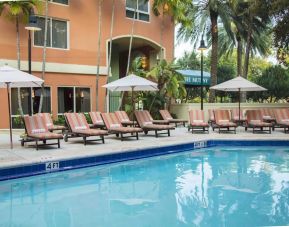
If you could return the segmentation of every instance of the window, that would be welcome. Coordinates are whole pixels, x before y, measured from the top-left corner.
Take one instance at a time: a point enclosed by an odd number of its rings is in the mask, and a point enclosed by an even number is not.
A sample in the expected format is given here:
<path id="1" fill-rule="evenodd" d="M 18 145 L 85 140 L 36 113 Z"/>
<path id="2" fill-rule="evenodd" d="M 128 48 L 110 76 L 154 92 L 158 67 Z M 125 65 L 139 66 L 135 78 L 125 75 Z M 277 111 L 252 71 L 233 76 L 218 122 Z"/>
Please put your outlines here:
<path id="1" fill-rule="evenodd" d="M 41 111 L 45 113 L 51 113 L 51 95 L 50 88 L 46 87 L 45 86 L 43 96 L 42 109 Z M 42 88 L 38 87 L 40 88 L 32 88 L 32 97 L 33 111 L 34 115 L 36 113 L 38 113 L 40 103 Z"/>
<path id="2" fill-rule="evenodd" d="M 89 112 L 91 108 L 90 107 L 90 88 L 70 87 L 59 87 L 58 90 L 58 113 L 63 114 L 61 113 L 70 112 Z"/>
<path id="3" fill-rule="evenodd" d="M 148 1 L 144 0 L 126 0 L 126 17 L 133 18 L 134 16 L 135 11 L 136 9 L 136 13 L 135 18 L 139 20 L 145 21 L 149 21 L 149 5 Z"/>
<path id="4" fill-rule="evenodd" d="M 61 4 L 68 5 L 68 0 L 48 0 L 51 2 L 57 3 Z"/>
<path id="5" fill-rule="evenodd" d="M 33 112 L 33 114 L 38 113 L 42 88 L 38 87 L 36 88 L 20 88 L 20 96 L 23 113 L 31 115 Z M 11 104 L 12 122 L 12 126 L 13 128 L 17 128 L 21 127 L 21 119 L 18 117 L 20 114 L 18 102 L 18 89 L 16 88 L 11 88 Z M 42 112 L 52 113 L 51 112 L 51 97 L 50 88 L 45 86 L 44 90 L 44 94 L 42 106 Z"/>
<path id="6" fill-rule="evenodd" d="M 48 28 L 47 33 L 47 47 L 66 49 L 68 48 L 68 22 L 66 21 L 57 20 L 50 18 L 49 17 L 47 23 Z M 41 17 L 38 17 L 38 24 L 41 28 L 41 30 L 39 31 L 35 31 L 34 34 L 34 45 L 37 46 L 43 46 L 44 44 L 44 38 L 45 22 L 45 18 Z"/>

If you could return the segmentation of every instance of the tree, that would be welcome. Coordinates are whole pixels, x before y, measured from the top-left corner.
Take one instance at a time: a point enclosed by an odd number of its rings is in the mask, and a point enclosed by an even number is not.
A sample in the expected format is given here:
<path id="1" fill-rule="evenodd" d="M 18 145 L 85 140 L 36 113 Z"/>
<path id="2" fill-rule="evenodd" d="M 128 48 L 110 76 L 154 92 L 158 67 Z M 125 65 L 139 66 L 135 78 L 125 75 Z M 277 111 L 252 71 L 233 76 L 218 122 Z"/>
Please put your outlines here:
<path id="1" fill-rule="evenodd" d="M 45 0 L 45 19 L 44 34 L 43 51 L 42 68 L 42 72 L 41 76 L 43 80 L 45 79 L 46 61 L 46 53 L 47 41 L 48 23 L 48 0 Z M 42 111 L 43 101 L 45 89 L 45 86 L 43 82 L 41 89 L 41 93 L 39 106 L 38 113 L 41 113 Z"/>
<path id="2" fill-rule="evenodd" d="M 193 1 L 189 0 L 154 0 L 152 8 L 155 15 L 158 16 L 162 16 L 162 20 L 160 32 L 160 50 L 161 48 L 160 60 L 164 59 L 163 58 L 163 44 L 164 24 L 164 19 L 165 15 L 168 15 L 172 17 L 175 23 L 180 23 L 184 24 L 187 23 L 187 19 L 185 15 L 185 9 L 191 5 Z"/>
<path id="3" fill-rule="evenodd" d="M 109 50 L 108 53 L 108 60 L 107 75 L 109 78 L 111 63 L 112 48 L 112 44 L 113 40 L 112 40 L 114 25 L 115 9 L 115 0 L 112 0 L 112 10 L 111 17 L 110 34 Z M 105 100 L 106 106 L 107 104 Z M 108 79 L 107 80 L 108 82 Z M 107 94 L 108 96 L 108 93 Z"/>
<path id="4" fill-rule="evenodd" d="M 288 27 L 289 21 L 289 4 L 288 0 L 279 0 L 271 1 L 267 0 L 267 3 L 270 4 L 270 15 L 274 18 L 275 24 L 274 29 L 273 27 L 274 37 L 274 44 L 277 49 L 278 49 L 277 54 L 277 59 L 282 63 L 285 65 L 289 66 L 289 31 Z"/>
<path id="5" fill-rule="evenodd" d="M 285 69 L 280 66 L 272 66 L 268 68 L 262 73 L 262 76 L 257 78 L 256 82 L 267 89 L 267 91 L 263 91 L 262 98 L 270 102 L 276 102 L 279 100 L 284 99 L 288 99 L 289 95 L 289 71 Z"/>
<path id="6" fill-rule="evenodd" d="M 20 62 L 21 61 L 20 54 L 20 38 L 19 27 L 21 22 L 23 23 L 27 22 L 28 16 L 29 18 L 30 11 L 39 6 L 39 0 L 32 0 L 28 1 L 4 1 L 0 2 L 0 15 L 4 14 L 9 20 L 15 22 L 16 28 L 16 36 L 17 56 L 17 66 L 19 70 L 21 69 Z M 23 115 L 22 103 L 21 102 L 20 89 L 19 87 L 17 91 L 18 95 L 18 105 L 20 114 Z"/>
<path id="7" fill-rule="evenodd" d="M 190 24 L 186 24 L 181 26 L 180 30 L 178 35 L 179 39 L 191 40 L 195 47 L 200 35 L 207 34 L 208 28 L 210 32 L 209 33 L 211 37 L 211 45 L 212 49 L 211 54 L 211 84 L 216 86 L 217 80 L 217 74 L 218 52 L 218 18 L 220 18 L 224 27 L 227 32 L 229 36 L 233 36 L 232 32 L 230 28 L 230 23 L 229 12 L 227 4 L 224 4 L 225 2 L 221 0 L 207 0 L 203 1 L 199 1 L 195 2 L 193 8 L 188 8 L 185 14 L 191 22 Z M 215 102 L 215 90 L 210 91 L 209 102 Z"/>
<path id="8" fill-rule="evenodd" d="M 178 64 L 181 69 L 192 69 L 197 70 L 195 69 L 200 69 L 200 61 L 197 57 L 197 54 L 193 51 L 191 52 L 185 52 L 183 56 L 179 59 L 177 61 L 177 66 Z"/>
<path id="9" fill-rule="evenodd" d="M 173 63 L 174 62 L 169 63 L 165 60 L 161 60 L 158 64 L 153 67 L 147 74 L 146 77 L 152 80 L 157 82 L 159 91 L 158 90 L 158 95 L 162 96 L 166 98 L 165 102 L 169 105 L 171 100 L 171 98 L 178 99 L 182 99 L 186 97 L 186 91 L 184 85 L 184 78 L 181 74 L 177 72 L 178 66 Z M 154 103 L 152 101 L 150 109 Z"/>
<path id="10" fill-rule="evenodd" d="M 96 81 L 96 109 L 98 112 L 99 108 L 99 85 L 100 67 L 101 49 L 101 42 L 102 24 L 102 6 L 103 0 L 98 0 L 98 43 L 97 60 L 97 64 Z"/>

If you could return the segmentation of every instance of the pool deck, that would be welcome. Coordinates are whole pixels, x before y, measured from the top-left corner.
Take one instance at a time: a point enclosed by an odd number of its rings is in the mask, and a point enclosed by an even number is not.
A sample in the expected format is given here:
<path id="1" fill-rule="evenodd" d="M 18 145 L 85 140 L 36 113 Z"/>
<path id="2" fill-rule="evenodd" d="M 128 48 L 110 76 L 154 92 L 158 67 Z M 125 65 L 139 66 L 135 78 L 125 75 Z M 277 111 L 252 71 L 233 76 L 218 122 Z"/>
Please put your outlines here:
<path id="1" fill-rule="evenodd" d="M 83 144 L 82 138 L 72 138 L 67 142 L 61 141 L 61 148 L 57 149 L 57 145 L 41 147 L 39 150 L 35 150 L 34 143 L 27 143 L 24 148 L 20 146 L 19 137 L 23 132 L 14 130 L 13 134 L 14 146 L 13 150 L 10 149 L 9 140 L 9 132 L 5 130 L 0 131 L 0 168 L 7 168 L 11 167 L 55 161 L 66 160 L 84 157 L 89 157 L 107 154 L 118 153 L 126 151 L 134 151 L 140 149 L 161 147 L 163 146 L 183 144 L 198 141 L 215 139 L 216 140 L 285 140 L 289 141 L 289 134 L 284 134 L 281 129 L 277 129 L 271 134 L 263 133 L 253 134 L 251 130 L 247 132 L 241 127 L 237 128 L 237 134 L 229 133 L 223 133 L 219 134 L 217 131 L 213 132 L 210 128 L 210 134 L 194 133 L 188 132 L 187 128 L 179 127 L 172 131 L 171 132 L 171 136 L 161 135 L 156 139 L 153 132 L 150 131 L 148 135 L 140 134 L 139 141 L 134 138 L 129 138 L 124 141 L 122 141 L 114 135 L 110 135 L 105 138 L 105 144 L 103 144 L 99 141 L 90 143 L 85 146 Z"/>

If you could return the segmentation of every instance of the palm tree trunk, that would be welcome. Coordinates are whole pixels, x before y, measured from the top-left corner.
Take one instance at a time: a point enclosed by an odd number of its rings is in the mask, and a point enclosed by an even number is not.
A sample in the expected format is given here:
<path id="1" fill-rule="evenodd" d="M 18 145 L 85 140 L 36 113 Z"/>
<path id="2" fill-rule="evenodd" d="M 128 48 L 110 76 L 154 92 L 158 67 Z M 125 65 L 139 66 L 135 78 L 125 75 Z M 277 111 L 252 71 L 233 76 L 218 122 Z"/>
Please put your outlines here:
<path id="1" fill-rule="evenodd" d="M 44 37 L 43 55 L 42 68 L 42 72 L 41 77 L 44 81 L 45 76 L 46 64 L 46 54 L 47 38 L 47 34 L 48 28 L 47 24 L 48 20 L 48 0 L 46 0 L 45 3 L 45 20 Z M 43 104 L 44 90 L 44 84 L 43 82 L 41 89 L 41 93 L 39 106 L 38 113 L 41 113 Z"/>
<path id="2" fill-rule="evenodd" d="M 218 17 L 218 13 L 212 10 L 210 10 L 211 28 L 212 43 L 211 62 L 211 86 L 213 86 L 217 84 L 217 72 L 218 54 L 218 26 L 217 21 Z M 209 101 L 210 103 L 214 103 L 215 101 L 215 90 L 211 90 L 209 96 Z"/>
<path id="3" fill-rule="evenodd" d="M 247 37 L 246 47 L 245 52 L 244 60 L 243 71 L 243 76 L 246 80 L 248 76 L 249 59 L 250 57 L 251 46 L 252 42 L 251 44 L 252 34 L 252 28 L 253 27 L 249 26 Z M 242 92 L 241 95 L 241 100 L 242 102 L 246 101 L 246 92 Z"/>
<path id="4" fill-rule="evenodd" d="M 132 25 L 130 39 L 128 55 L 127 65 L 126 74 L 125 76 L 127 76 L 129 72 L 130 64 L 131 55 L 132 45 L 134 35 L 134 31 L 135 23 L 136 19 L 135 19 L 136 17 L 137 3 L 134 10 L 134 13 Z M 121 95 L 118 109 L 120 110 L 123 105 L 123 102 L 124 92 L 121 92 Z"/>
<path id="5" fill-rule="evenodd" d="M 100 66 L 101 48 L 101 36 L 102 18 L 102 4 L 103 0 L 99 0 L 98 21 L 98 48 L 97 65 L 96 82 L 96 109 L 98 112 L 99 106 L 99 87 L 98 89 L 99 81 L 99 76 Z"/>
<path id="6" fill-rule="evenodd" d="M 164 11 L 163 9 L 162 16 L 161 28 L 160 33 L 160 50 L 161 48 L 160 52 L 161 50 L 160 57 L 160 61 L 162 61 L 164 57 L 163 48 L 163 42 L 164 26 Z"/>
<path id="7" fill-rule="evenodd" d="M 17 66 L 20 71 L 21 66 L 20 63 L 20 41 L 19 24 L 19 18 L 17 15 L 16 20 L 16 33 L 17 49 Z M 21 99 L 21 95 L 20 92 L 21 94 L 20 88 L 17 88 L 18 105 L 20 115 L 23 116 L 23 111 Z"/>
<path id="8" fill-rule="evenodd" d="M 246 46 L 244 60 L 243 77 L 247 79 L 248 73 L 249 61 L 251 48 L 252 42 L 252 27 L 250 26 L 248 30 Z"/>
<path id="9" fill-rule="evenodd" d="M 115 0 L 112 0 L 112 10 L 111 19 L 110 36 L 110 40 L 109 51 L 109 55 L 107 71 L 107 80 L 108 82 L 108 78 L 110 73 L 111 62 L 112 46 L 112 42 L 113 42 L 112 40 L 114 24 L 115 8 Z M 105 100 L 105 105 L 104 109 L 108 112 L 109 112 L 109 108 L 106 106 L 108 105 L 107 101 L 106 102 Z M 106 101 L 109 97 L 109 93 L 107 89 L 106 92 Z"/>
<path id="10" fill-rule="evenodd" d="M 243 76 L 242 73 L 242 50 L 243 52 L 242 48 L 242 44 L 240 34 L 237 34 L 237 75 L 239 76 Z"/>

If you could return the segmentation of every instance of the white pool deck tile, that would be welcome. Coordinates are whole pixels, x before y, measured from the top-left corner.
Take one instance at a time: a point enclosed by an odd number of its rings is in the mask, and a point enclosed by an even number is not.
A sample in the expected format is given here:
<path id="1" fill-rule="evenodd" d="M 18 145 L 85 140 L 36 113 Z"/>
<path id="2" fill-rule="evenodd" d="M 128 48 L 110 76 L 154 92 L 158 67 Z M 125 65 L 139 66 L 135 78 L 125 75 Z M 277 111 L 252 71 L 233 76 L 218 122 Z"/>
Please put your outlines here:
<path id="1" fill-rule="evenodd" d="M 105 144 L 103 144 L 99 141 L 90 143 L 85 146 L 83 144 L 82 138 L 72 138 L 67 142 L 61 141 L 61 148 L 58 150 L 56 145 L 42 147 L 38 150 L 35 149 L 33 142 L 25 145 L 25 147 L 21 147 L 19 140 L 22 133 L 22 131 L 13 131 L 14 150 L 10 150 L 9 139 L 9 132 L 5 130 L 0 131 L 0 168 L 6 168 L 14 166 L 19 166 L 23 165 L 41 163 L 49 161 L 66 160 L 84 157 L 88 157 L 107 154 L 124 152 L 125 151 L 134 151 L 140 149 L 151 148 L 188 143 L 203 140 L 213 139 L 240 140 L 289 140 L 289 134 L 284 134 L 281 129 L 277 129 L 271 134 L 253 134 L 251 130 L 246 132 L 241 126 L 237 130 L 237 134 L 229 133 L 223 133 L 219 134 L 216 130 L 214 133 L 211 129 L 209 134 L 205 133 L 193 134 L 183 127 L 179 127 L 172 131 L 171 132 L 171 136 L 161 135 L 156 139 L 153 132 L 149 132 L 149 135 L 140 134 L 140 137 L 138 141 L 134 138 L 129 138 L 124 141 L 122 141 L 114 135 L 110 135 L 105 138 Z"/>

